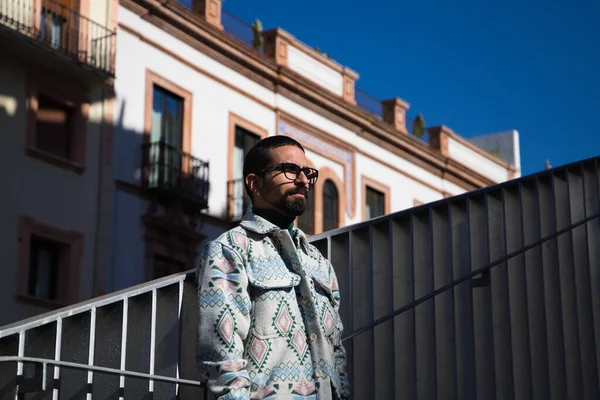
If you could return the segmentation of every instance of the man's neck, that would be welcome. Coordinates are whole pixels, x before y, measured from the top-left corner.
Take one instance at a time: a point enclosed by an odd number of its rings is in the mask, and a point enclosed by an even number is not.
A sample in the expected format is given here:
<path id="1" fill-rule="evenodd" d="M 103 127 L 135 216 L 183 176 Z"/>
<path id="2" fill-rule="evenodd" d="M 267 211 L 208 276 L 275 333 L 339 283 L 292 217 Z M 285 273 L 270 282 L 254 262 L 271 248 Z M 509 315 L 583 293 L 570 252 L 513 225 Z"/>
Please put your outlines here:
<path id="1" fill-rule="evenodd" d="M 269 209 L 259 208 L 254 207 L 252 210 L 253 213 L 263 218 L 282 229 L 287 229 L 292 233 L 293 226 L 295 217 L 291 217 L 277 212 Z"/>

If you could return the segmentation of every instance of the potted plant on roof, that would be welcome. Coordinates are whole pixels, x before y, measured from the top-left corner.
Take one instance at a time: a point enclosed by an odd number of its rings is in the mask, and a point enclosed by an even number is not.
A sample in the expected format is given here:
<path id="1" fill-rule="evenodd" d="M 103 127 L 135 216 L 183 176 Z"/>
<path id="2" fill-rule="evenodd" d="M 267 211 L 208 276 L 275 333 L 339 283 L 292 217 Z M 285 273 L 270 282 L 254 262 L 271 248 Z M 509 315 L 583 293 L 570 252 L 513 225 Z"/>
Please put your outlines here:
<path id="1" fill-rule="evenodd" d="M 419 138 L 421 138 L 425 131 L 425 122 L 423 117 L 421 113 L 419 113 L 416 117 L 414 121 L 412 131 L 413 135 Z"/>
<path id="2" fill-rule="evenodd" d="M 252 46 L 255 50 L 260 51 L 262 50 L 264 43 L 263 29 L 262 22 L 257 18 L 251 26 L 252 28 L 253 35 Z"/>

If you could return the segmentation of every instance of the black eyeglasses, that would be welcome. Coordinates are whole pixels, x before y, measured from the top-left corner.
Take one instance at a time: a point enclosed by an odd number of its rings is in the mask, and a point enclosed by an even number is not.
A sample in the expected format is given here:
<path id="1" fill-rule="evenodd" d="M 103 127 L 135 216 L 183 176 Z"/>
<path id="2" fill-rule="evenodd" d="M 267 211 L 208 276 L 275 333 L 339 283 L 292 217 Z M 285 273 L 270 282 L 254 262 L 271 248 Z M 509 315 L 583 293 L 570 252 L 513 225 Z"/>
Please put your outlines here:
<path id="1" fill-rule="evenodd" d="M 287 179 L 292 180 L 296 180 L 301 172 L 303 172 L 309 181 L 309 184 L 314 185 L 318 178 L 318 170 L 308 167 L 302 168 L 296 164 L 292 163 L 280 163 L 266 168 L 262 170 L 262 174 L 272 171 L 282 171 Z"/>

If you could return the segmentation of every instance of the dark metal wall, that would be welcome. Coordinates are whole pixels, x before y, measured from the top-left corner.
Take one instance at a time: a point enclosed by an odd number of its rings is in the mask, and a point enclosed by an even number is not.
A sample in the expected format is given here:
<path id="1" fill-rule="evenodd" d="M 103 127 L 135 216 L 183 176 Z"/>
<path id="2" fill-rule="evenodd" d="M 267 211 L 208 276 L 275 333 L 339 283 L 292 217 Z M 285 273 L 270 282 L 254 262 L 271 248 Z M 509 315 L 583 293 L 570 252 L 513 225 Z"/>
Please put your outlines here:
<path id="1" fill-rule="evenodd" d="M 598 158 L 509 182 L 316 236 L 312 241 L 335 265 L 341 286 L 342 314 L 346 336 L 401 307 L 406 311 L 345 342 L 351 363 L 355 399 L 599 399 L 600 319 L 600 205 Z M 449 288 L 413 307 L 409 305 L 445 285 Z M 484 273 L 472 274 L 483 267 Z"/>

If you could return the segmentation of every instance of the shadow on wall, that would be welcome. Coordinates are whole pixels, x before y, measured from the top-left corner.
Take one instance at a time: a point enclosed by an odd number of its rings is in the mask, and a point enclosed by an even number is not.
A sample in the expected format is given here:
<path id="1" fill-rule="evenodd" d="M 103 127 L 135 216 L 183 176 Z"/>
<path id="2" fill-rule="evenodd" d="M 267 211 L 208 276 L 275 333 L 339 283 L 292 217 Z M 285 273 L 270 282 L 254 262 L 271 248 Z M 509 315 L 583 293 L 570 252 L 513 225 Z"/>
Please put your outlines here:
<path id="1" fill-rule="evenodd" d="M 0 281 L 1 298 L 10 304 L 22 290 L 17 284 L 20 249 L 18 215 L 30 215 L 40 223 L 66 230 L 75 230 L 84 234 L 84 242 L 78 274 L 78 302 L 94 297 L 94 287 L 98 285 L 98 277 L 102 277 L 107 292 L 141 283 L 145 278 L 145 230 L 142 218 L 149 208 L 149 191 L 142 186 L 144 176 L 148 185 L 175 191 L 183 171 L 175 166 L 182 159 L 173 152 L 162 154 L 158 151 L 149 156 L 143 152 L 144 134 L 125 126 L 126 103 L 122 103 L 114 109 L 114 124 L 109 126 L 93 116 L 99 114 L 100 104 L 92 105 L 89 119 L 85 125 L 85 164 L 78 167 L 59 160 L 70 156 L 75 138 L 65 126 L 76 126 L 67 109 L 59 104 L 40 101 L 35 137 L 36 150 L 34 155 L 27 147 L 28 111 L 24 84 L 0 84 L 0 133 L 3 139 L 0 154 L 3 186 L 0 213 L 0 253 L 6 263 L 3 270 L 9 278 Z M 13 311 L 5 313 L 0 318 L 0 326 L 47 311 L 48 307 L 34 301 L 25 302 L 18 301 Z M 215 238 L 221 231 L 202 231 L 203 227 L 200 223 L 196 230 L 205 234 L 207 240 Z M 104 173 L 104 186 L 100 185 L 102 178 L 100 172 Z M 67 277 L 61 276 L 56 278 L 59 283 Z M 27 248 L 29 253 L 32 247 L 28 242 Z"/>

